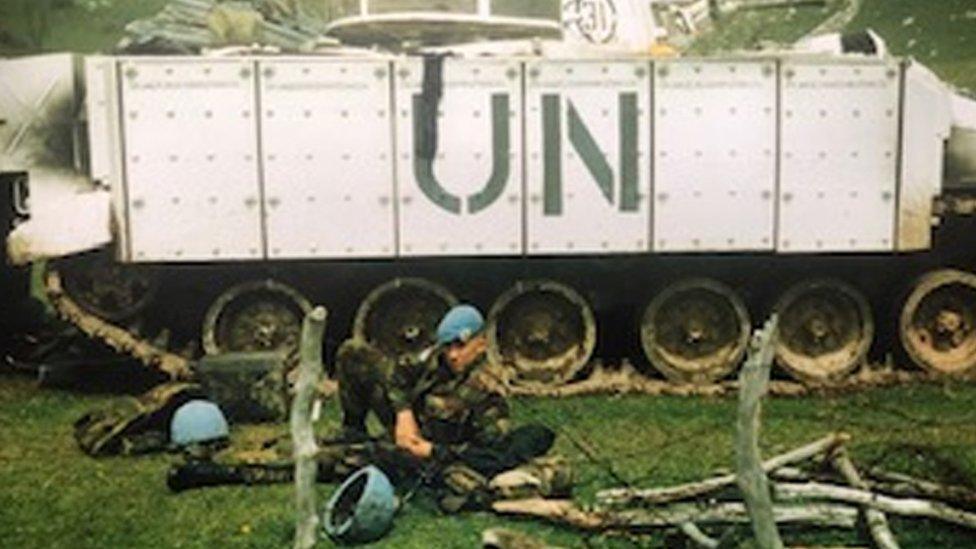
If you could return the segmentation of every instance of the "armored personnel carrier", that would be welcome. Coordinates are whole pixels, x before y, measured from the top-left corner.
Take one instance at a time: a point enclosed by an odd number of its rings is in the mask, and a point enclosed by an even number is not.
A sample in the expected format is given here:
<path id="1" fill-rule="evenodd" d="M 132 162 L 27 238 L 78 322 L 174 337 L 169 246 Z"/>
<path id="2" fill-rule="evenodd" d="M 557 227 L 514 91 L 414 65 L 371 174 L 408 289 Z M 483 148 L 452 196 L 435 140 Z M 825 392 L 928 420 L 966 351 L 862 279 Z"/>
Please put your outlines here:
<path id="1" fill-rule="evenodd" d="M 976 370 L 976 287 L 972 196 L 976 185 L 976 103 L 956 93 L 919 63 L 883 53 L 758 52 L 696 59 L 665 55 L 639 2 L 569 2 L 563 15 L 526 5 L 469 0 L 434 9 L 425 2 L 360 1 L 345 6 L 329 33 L 348 46 L 324 54 L 204 56 L 59 56 L 3 61 L 4 82 L 17 84 L 18 103 L 3 103 L 4 176 L 29 181 L 30 217 L 8 237 L 8 253 L 15 262 L 48 260 L 47 289 L 59 312 L 90 333 L 175 376 L 190 375 L 189 360 L 202 353 L 267 350 L 295 345 L 303 312 L 314 302 L 330 307 L 332 342 L 355 333 L 392 354 L 424 349 L 442 312 L 461 298 L 490 310 L 490 355 L 524 385 L 554 385 L 582 376 L 593 361 L 637 360 L 676 383 L 707 384 L 731 374 L 741 360 L 752 325 L 773 310 L 781 317 L 777 362 L 792 377 L 815 383 L 842 380 L 864 362 L 893 354 L 927 371 L 951 376 Z"/>

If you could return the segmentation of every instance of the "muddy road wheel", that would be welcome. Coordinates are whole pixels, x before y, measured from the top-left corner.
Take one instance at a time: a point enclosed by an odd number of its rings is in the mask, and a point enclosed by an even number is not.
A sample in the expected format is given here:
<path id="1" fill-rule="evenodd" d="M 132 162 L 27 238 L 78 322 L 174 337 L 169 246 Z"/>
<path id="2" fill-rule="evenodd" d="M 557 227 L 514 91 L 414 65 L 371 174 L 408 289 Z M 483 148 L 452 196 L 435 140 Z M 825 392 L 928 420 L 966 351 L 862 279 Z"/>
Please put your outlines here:
<path id="1" fill-rule="evenodd" d="M 976 365 L 976 275 L 956 270 L 939 270 L 923 276 L 914 286 L 902 309 L 899 326 L 899 333 L 904 349 L 917 366 L 938 374 L 960 374 L 972 370 Z"/>
<path id="2" fill-rule="evenodd" d="M 203 347 L 207 355 L 241 352 L 278 351 L 288 352 L 297 349 L 301 334 L 301 328 L 304 317 L 312 308 L 311 303 L 297 291 L 287 285 L 271 280 L 250 281 L 233 287 L 219 296 L 206 313 L 203 329 Z"/>
<path id="3" fill-rule="evenodd" d="M 356 313 L 353 329 L 354 337 L 370 342 L 390 357 L 418 353 L 436 342 L 436 326 L 449 309 L 458 303 L 457 298 L 446 288 L 429 280 L 418 278 L 398 278 L 382 285 L 373 290 L 361 304 Z"/>
<path id="4" fill-rule="evenodd" d="M 780 334 L 776 349 L 776 363 L 798 380 L 817 382 L 835 382 L 842 379 L 863 363 L 874 338 L 875 326 L 868 302 L 861 292 L 849 284 L 835 280 L 812 280 L 799 283 L 788 290 L 779 300 L 775 308 L 779 316 Z"/>
<path id="5" fill-rule="evenodd" d="M 549 279 L 517 283 L 498 298 L 489 313 L 488 326 L 488 351 L 491 361 L 508 369 L 513 383 L 526 386 L 556 386 L 571 381 L 588 363 L 596 344 L 596 323 L 591 307 L 574 289 Z"/>
<path id="6" fill-rule="evenodd" d="M 689 279 L 669 286 L 650 301 L 641 318 L 640 335 L 643 352 L 650 364 L 672 381 L 683 383 L 704 384 L 713 382 L 726 376 L 736 368 L 743 357 L 750 333 L 750 321 L 746 307 L 738 295 L 728 286 L 710 279 Z"/>
<path id="7" fill-rule="evenodd" d="M 100 255 L 56 262 L 54 267 L 61 275 L 64 290 L 70 298 L 86 311 L 110 322 L 117 322 L 134 318 L 152 301 L 156 294 L 159 286 L 158 276 L 151 268 L 142 266 L 129 266 L 116 263 L 106 255 Z"/>

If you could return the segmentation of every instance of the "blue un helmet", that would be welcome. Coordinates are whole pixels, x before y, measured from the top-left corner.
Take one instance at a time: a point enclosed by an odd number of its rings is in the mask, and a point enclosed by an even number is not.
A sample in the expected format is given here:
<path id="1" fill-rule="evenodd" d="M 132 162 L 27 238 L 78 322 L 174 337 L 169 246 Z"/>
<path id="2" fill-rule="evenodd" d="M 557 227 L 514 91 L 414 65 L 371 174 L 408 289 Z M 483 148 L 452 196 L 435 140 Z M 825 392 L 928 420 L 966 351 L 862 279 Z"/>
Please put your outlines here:
<path id="1" fill-rule="evenodd" d="M 438 345 L 445 345 L 460 341 L 465 342 L 481 331 L 485 323 L 484 318 L 479 310 L 473 306 L 464 304 L 453 307 L 441 320 L 436 331 Z"/>
<path id="2" fill-rule="evenodd" d="M 351 475 L 335 492 L 326 505 L 323 518 L 323 530 L 335 542 L 356 544 L 372 542 L 384 536 L 391 526 L 397 509 L 397 501 L 393 487 L 387 476 L 379 469 L 374 466 L 368 466 Z"/>
<path id="3" fill-rule="evenodd" d="M 229 427 L 224 415 L 216 404 L 205 400 L 191 400 L 178 408 L 172 418 L 170 426 L 171 441 L 178 446 L 182 447 L 225 439 L 229 436 Z"/>

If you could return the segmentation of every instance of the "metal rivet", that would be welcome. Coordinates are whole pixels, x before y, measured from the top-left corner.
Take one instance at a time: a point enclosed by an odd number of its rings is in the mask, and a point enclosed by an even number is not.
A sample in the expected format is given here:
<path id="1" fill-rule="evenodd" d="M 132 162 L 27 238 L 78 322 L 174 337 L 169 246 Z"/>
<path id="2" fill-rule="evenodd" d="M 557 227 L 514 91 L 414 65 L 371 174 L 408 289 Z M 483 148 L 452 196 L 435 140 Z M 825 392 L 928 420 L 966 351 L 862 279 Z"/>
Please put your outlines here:
<path id="1" fill-rule="evenodd" d="M 345 195 L 343 198 L 344 202 L 346 202 L 348 203 L 352 201 L 352 199 L 351 195 Z"/>
<path id="2" fill-rule="evenodd" d="M 209 162 L 213 162 L 215 159 L 215 155 L 213 154 L 209 154 L 206 156 L 206 160 Z"/>
<path id="3" fill-rule="evenodd" d="M 166 114 L 167 118 L 171 118 L 169 119 L 175 118 L 175 111 L 169 110 L 171 111 L 167 111 Z"/>
<path id="4" fill-rule="evenodd" d="M 134 209 L 141 209 L 145 206 L 145 202 L 141 199 L 135 199 L 132 204 Z"/>
<path id="5" fill-rule="evenodd" d="M 398 76 L 402 79 L 407 79 L 410 75 L 410 71 L 409 71 L 405 69 L 400 69 L 402 70 L 398 71 Z"/>
<path id="6" fill-rule="evenodd" d="M 208 198 L 208 203 L 212 205 L 213 205 L 217 204 L 218 200 L 218 198 L 214 196 L 212 196 Z"/>
<path id="7" fill-rule="evenodd" d="M 303 114 L 305 118 L 311 118 L 312 116 L 312 111 L 310 110 L 305 110 Z"/>
<path id="8" fill-rule="evenodd" d="M 316 201 L 316 197 L 314 196 L 307 196 L 306 199 L 307 203 L 315 203 Z"/>
<path id="9" fill-rule="evenodd" d="M 635 75 L 637 78 L 642 79 L 646 76 L 647 72 L 645 68 L 643 67 L 638 67 L 635 71 Z"/>
<path id="10" fill-rule="evenodd" d="M 782 197 L 782 201 L 785 203 L 792 201 L 793 197 L 792 193 L 786 192 L 788 193 L 784 193 Z"/>
<path id="11" fill-rule="evenodd" d="M 242 112 L 242 117 L 247 118 L 249 118 L 251 114 L 249 110 L 245 110 L 243 111 Z"/>
<path id="12" fill-rule="evenodd" d="M 219 256 L 221 252 L 219 248 L 216 248 L 212 250 L 212 255 L 215 256 Z"/>
<path id="13" fill-rule="evenodd" d="M 771 191 L 765 190 L 761 192 L 761 197 L 762 199 L 767 201 L 771 199 L 772 195 Z"/>
<path id="14" fill-rule="evenodd" d="M 506 72 L 506 76 L 509 80 L 513 80 L 517 78 L 518 74 L 517 70 L 513 68 L 509 68 Z"/>
<path id="15" fill-rule="evenodd" d="M 280 204 L 280 199 L 276 197 L 270 197 L 267 202 L 269 207 L 273 208 L 277 208 Z"/>
<path id="16" fill-rule="evenodd" d="M 257 200 L 253 197 L 247 197 L 244 202 L 245 206 L 248 208 L 252 208 L 257 205 Z"/>
<path id="17" fill-rule="evenodd" d="M 270 78 L 275 74 L 273 69 L 270 67 L 268 67 L 264 69 L 263 74 L 264 77 Z"/>
<path id="18" fill-rule="evenodd" d="M 665 202 L 667 201 L 669 197 L 667 193 L 659 193 L 657 198 L 659 202 Z"/>
<path id="19" fill-rule="evenodd" d="M 128 68 L 125 72 L 125 76 L 129 79 L 135 79 L 138 75 L 138 71 L 134 68 Z"/>
<path id="20" fill-rule="evenodd" d="M 274 112 L 273 110 L 269 110 L 266 112 L 266 116 L 269 118 L 273 118 L 274 116 Z"/>
<path id="21" fill-rule="evenodd" d="M 669 73 L 669 68 L 665 66 L 661 66 L 658 71 L 658 75 L 663 78 L 667 77 Z"/>
<path id="22" fill-rule="evenodd" d="M 301 71 L 301 72 L 303 75 L 307 75 L 311 72 L 309 67 L 303 67 Z"/>
<path id="23" fill-rule="evenodd" d="M 540 70 L 536 68 L 532 68 L 531 70 L 530 68 L 529 74 L 530 78 L 536 79 L 541 75 Z"/>
<path id="24" fill-rule="evenodd" d="M 387 75 L 386 70 L 381 68 L 379 68 L 374 71 L 374 77 L 378 79 L 384 79 Z"/>
<path id="25" fill-rule="evenodd" d="M 171 203 L 174 205 L 176 205 L 180 204 L 180 198 L 178 197 L 172 197 L 171 199 Z"/>
<path id="26" fill-rule="evenodd" d="M 252 74 L 250 69 L 245 67 L 241 69 L 240 74 L 241 77 L 247 79 L 245 78 L 250 78 Z"/>

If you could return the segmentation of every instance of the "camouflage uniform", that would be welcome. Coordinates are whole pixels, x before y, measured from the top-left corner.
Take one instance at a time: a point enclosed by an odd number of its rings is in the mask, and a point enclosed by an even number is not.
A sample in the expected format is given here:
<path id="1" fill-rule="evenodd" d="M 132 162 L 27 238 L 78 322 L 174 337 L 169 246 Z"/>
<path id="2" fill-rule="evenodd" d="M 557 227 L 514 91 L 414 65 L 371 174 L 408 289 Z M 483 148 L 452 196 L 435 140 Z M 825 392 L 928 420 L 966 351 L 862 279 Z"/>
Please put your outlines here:
<path id="1" fill-rule="evenodd" d="M 536 460 L 551 448 L 555 434 L 545 427 L 533 425 L 510 429 L 508 404 L 500 394 L 489 390 L 484 382 L 486 357 L 481 357 L 459 374 L 454 372 L 435 355 L 425 360 L 411 357 L 393 361 L 365 342 L 349 339 L 337 353 L 337 375 L 343 412 L 343 424 L 347 434 L 365 434 L 365 420 L 370 410 L 374 411 L 390 433 L 394 430 L 396 411 L 412 409 L 423 437 L 434 444 L 433 461 L 441 466 L 436 482 L 441 488 L 440 504 L 448 512 L 483 507 L 493 499 L 507 496 L 506 490 L 490 485 L 491 478 L 520 466 L 528 467 L 535 480 L 540 465 L 549 472 L 555 468 Z M 545 484 L 554 486 L 550 493 L 565 493 L 573 477 L 562 461 L 558 461 L 559 472 L 547 475 L 557 480 Z M 402 475 L 387 470 L 392 478 Z M 533 480 L 532 486 L 539 486 L 539 481 Z"/>
<path id="2" fill-rule="evenodd" d="M 365 418 L 372 409 L 388 431 L 392 433 L 397 411 L 409 409 L 413 411 L 424 437 L 436 445 L 456 446 L 463 445 L 490 446 L 499 441 L 509 430 L 507 401 L 500 395 L 487 391 L 479 381 L 479 374 L 486 361 L 483 356 L 461 374 L 456 374 L 435 355 L 426 359 L 408 357 L 395 361 L 387 357 L 367 343 L 357 340 L 349 340 L 342 345 L 337 354 L 337 379 L 339 383 L 344 427 L 347 431 L 365 433 Z"/>

